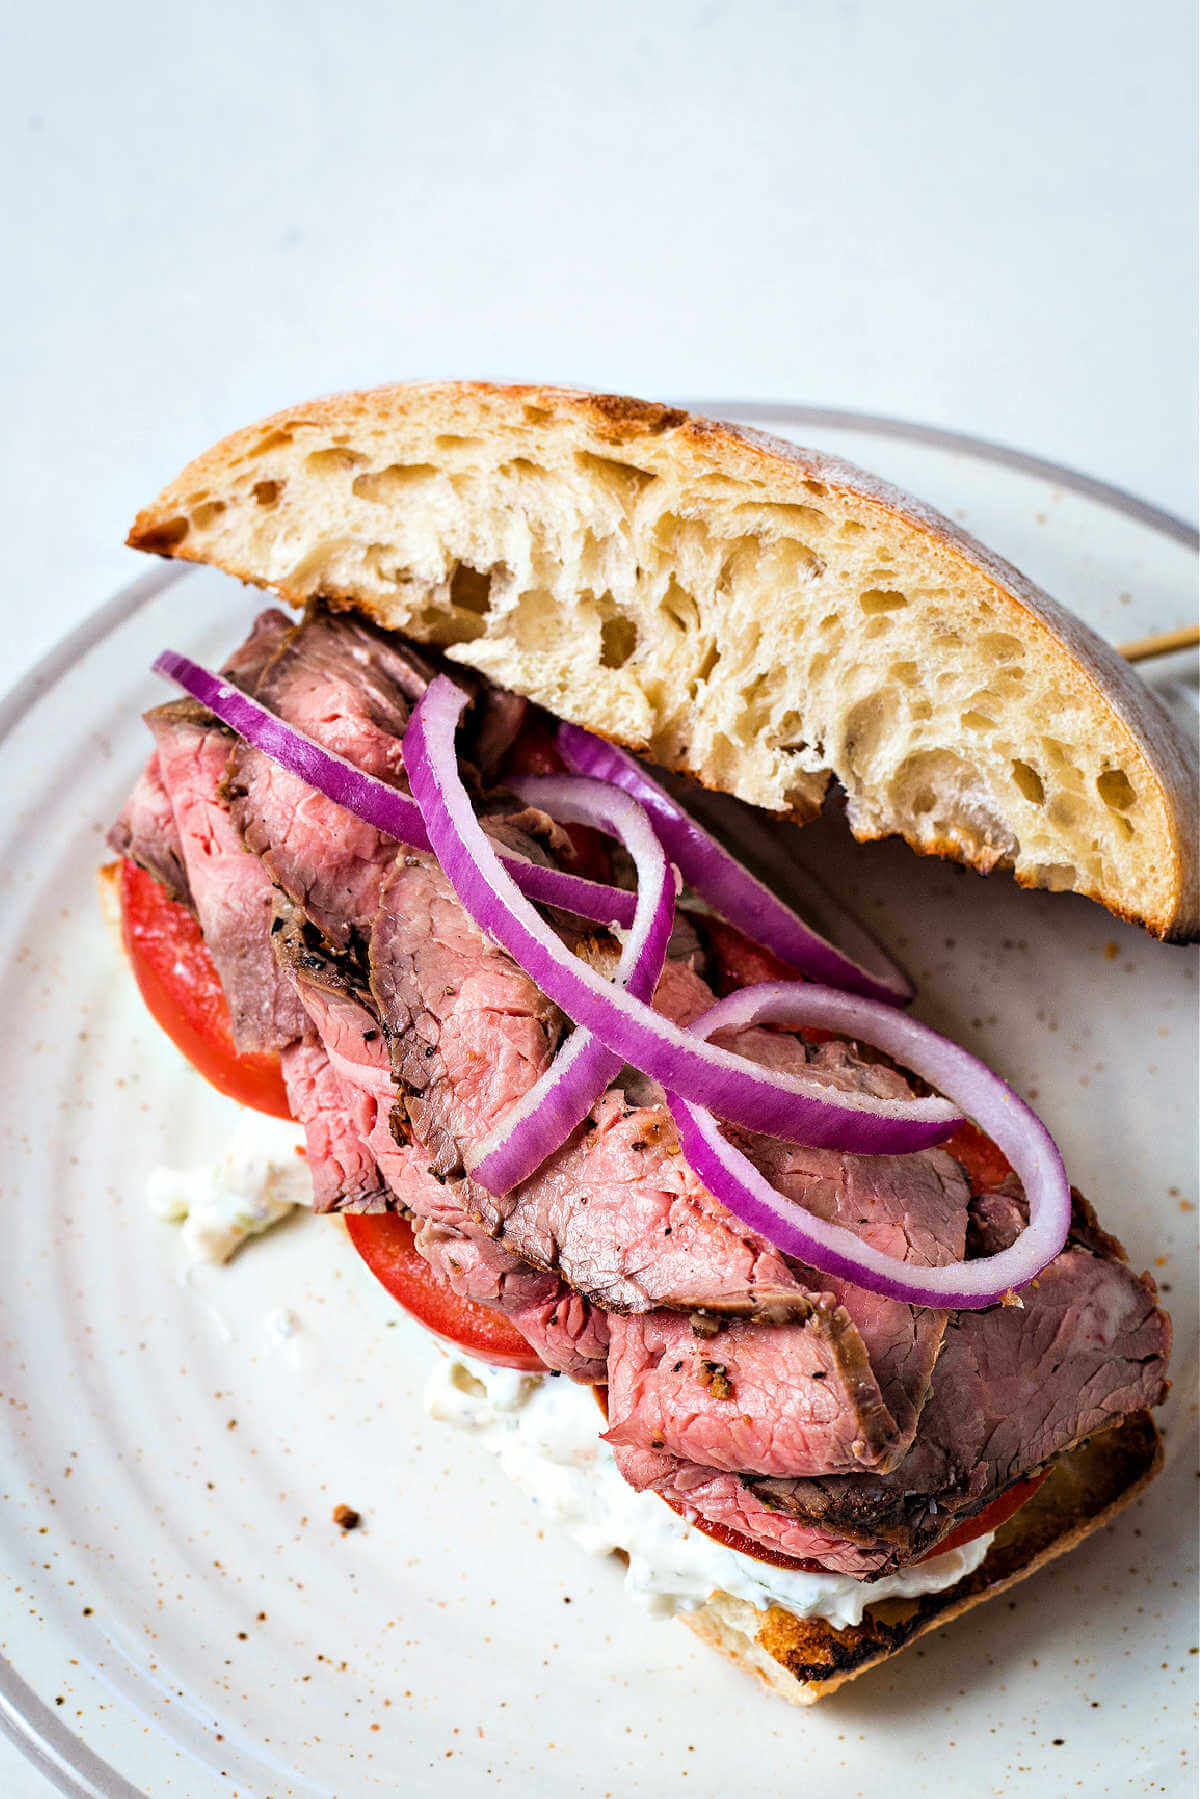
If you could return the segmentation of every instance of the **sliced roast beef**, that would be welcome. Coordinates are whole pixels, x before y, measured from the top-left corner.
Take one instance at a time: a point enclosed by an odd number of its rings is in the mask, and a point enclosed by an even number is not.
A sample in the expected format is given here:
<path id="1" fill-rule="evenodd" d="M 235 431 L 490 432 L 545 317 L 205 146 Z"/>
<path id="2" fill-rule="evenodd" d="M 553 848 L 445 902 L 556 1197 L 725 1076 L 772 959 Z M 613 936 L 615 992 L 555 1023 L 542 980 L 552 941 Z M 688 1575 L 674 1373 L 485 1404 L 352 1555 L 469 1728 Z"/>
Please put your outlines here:
<path id="1" fill-rule="evenodd" d="M 804 1321 L 774 1326 L 747 1319 L 726 1322 L 713 1334 L 697 1335 L 686 1315 L 665 1310 L 611 1318 L 608 1442 L 626 1447 L 663 1448 L 691 1462 L 718 1469 L 795 1474 L 892 1466 L 907 1445 L 884 1399 L 861 1336 L 846 1311 L 827 1294 L 816 1293 Z"/>
<path id="2" fill-rule="evenodd" d="M 363 1117 L 369 1103 L 358 1088 L 344 1081 L 332 1065 L 323 1045 L 297 1042 L 281 1050 L 281 1067 L 292 1115 L 305 1129 L 307 1161 L 313 1184 L 313 1210 L 319 1211 L 383 1212 L 395 1203 L 366 1144 L 364 1125 L 375 1121 Z"/>
<path id="3" fill-rule="evenodd" d="M 585 1384 L 602 1384 L 606 1377 L 609 1319 L 556 1277 L 530 1268 L 481 1232 L 465 1235 L 425 1220 L 414 1236 L 417 1249 L 456 1293 L 474 1302 L 501 1311 L 525 1337 L 547 1367 Z"/>
<path id="4" fill-rule="evenodd" d="M 960 1164 L 939 1148 L 901 1156 L 857 1156 L 799 1146 L 760 1135 L 741 1134 L 740 1146 L 776 1189 L 809 1212 L 853 1231 L 861 1240 L 889 1255 L 926 1266 L 945 1264 L 963 1256 L 966 1241 L 968 1186 Z M 946 1324 L 945 1311 L 914 1307 L 873 1293 L 843 1278 L 819 1276 L 793 1263 L 801 1278 L 818 1281 L 848 1313 L 861 1334 L 897 1430 L 895 1456 L 908 1446 L 925 1400 Z M 911 1090 L 902 1075 L 886 1063 L 866 1061 L 854 1047 L 839 1040 L 810 1044 L 788 1033 L 751 1029 L 728 1039 L 740 1054 L 783 1072 L 817 1075 L 843 1090 L 865 1092 L 884 1098 L 906 1098 Z"/>
<path id="5" fill-rule="evenodd" d="M 616 1446 L 613 1458 L 622 1477 L 637 1491 L 653 1491 L 663 1496 L 675 1509 L 682 1505 L 686 1515 L 736 1532 L 761 1548 L 811 1562 L 814 1567 L 858 1577 L 868 1577 L 883 1570 L 888 1558 L 887 1549 L 845 1540 L 787 1513 L 771 1509 L 737 1474 L 700 1466 L 659 1450 Z"/>
<path id="6" fill-rule="evenodd" d="M 402 1098 L 398 1108 L 398 1125 L 427 1148 L 438 1176 L 461 1175 L 463 1149 L 480 1140 L 541 1076 L 554 1056 L 563 1028 L 562 1016 L 507 953 L 484 936 L 463 911 L 441 869 L 426 857 L 400 856 L 388 876 L 370 940 L 371 986 Z M 467 1211 L 475 1209 L 475 1199 L 463 1198 Z"/>
<path id="7" fill-rule="evenodd" d="M 471 927 L 436 865 L 409 856 L 390 875 L 372 939 L 372 990 L 390 1039 L 407 1132 L 430 1148 L 441 1184 L 433 1217 L 449 1229 L 481 1224 L 522 1261 L 559 1275 L 587 1299 L 609 1310 L 643 1313 L 660 1308 L 748 1314 L 777 1323 L 769 1350 L 750 1332 L 730 1334 L 729 1357 L 745 1370 L 743 1402 L 730 1405 L 704 1373 L 713 1357 L 687 1355 L 674 1375 L 679 1318 L 613 1327 L 610 1379 L 614 1442 L 667 1445 L 689 1456 L 703 1440 L 720 1466 L 791 1474 L 892 1466 L 909 1444 L 940 1340 L 945 1317 L 815 1280 L 741 1225 L 706 1191 L 682 1157 L 669 1116 L 661 1104 L 632 1104 L 616 1089 L 597 1102 L 586 1125 L 527 1182 L 498 1201 L 464 1178 L 463 1155 L 537 1079 L 549 1058 L 550 1041 L 530 1023 L 546 1018 L 540 994 L 514 962 Z M 967 1191 L 958 1166 L 944 1155 L 846 1160 L 829 1152 L 793 1152 L 786 1170 L 797 1197 L 854 1228 L 878 1211 L 876 1238 L 894 1253 L 947 1262 L 963 1252 Z M 746 1033 L 753 1053 L 782 1065 L 785 1059 L 838 1083 L 901 1094 L 908 1089 L 895 1071 L 859 1063 L 842 1045 L 805 1046 L 772 1032 Z M 685 965 L 669 965 L 657 1003 L 684 1019 L 712 1003 L 702 981 Z M 785 1423 L 780 1416 L 780 1393 L 791 1395 Z"/>
<path id="8" fill-rule="evenodd" d="M 191 906 L 192 901 L 181 841 L 169 795 L 161 779 L 157 747 L 152 751 L 129 800 L 106 839 L 116 854 L 132 858 L 159 880 L 173 898 Z M 246 640 L 226 663 L 222 672 L 250 690 L 292 627 L 282 612 L 272 609 L 258 615 Z"/>
<path id="9" fill-rule="evenodd" d="M 831 1570 L 878 1577 L 925 1555 L 962 1520 L 981 1510 L 1011 1485 L 1086 1438 L 1163 1399 L 1170 1322 L 1156 1306 L 1153 1281 L 1131 1273 L 1116 1242 L 1100 1230 L 1079 1196 L 1070 1244 L 1023 1295 L 1024 1305 L 956 1314 L 951 1320 L 913 1446 L 892 1473 L 789 1480 L 740 1476 L 648 1449 L 615 1449 L 618 1468 L 633 1486 L 684 1499 L 704 1520 L 732 1527 L 765 1547 L 815 1559 Z M 1012 1240 L 1025 1212 L 1011 1190 L 972 1202 L 973 1248 L 991 1254 Z M 813 1548 L 824 1537 L 829 1549 Z"/>
<path id="10" fill-rule="evenodd" d="M 415 651 L 355 618 L 318 611 L 293 630 L 254 690 L 264 705 L 362 770 L 405 790 L 401 745 L 411 706 L 430 679 L 430 666 Z M 376 914 L 382 882 L 396 854 L 397 845 L 252 747 L 241 743 L 235 751 L 227 787 L 232 818 L 247 847 L 260 859 L 273 881 L 304 911 L 336 948 L 345 948 L 355 932 L 366 932 Z"/>
<path id="11" fill-rule="evenodd" d="M 930 1548 L 962 1515 L 975 1513 L 1017 1480 L 1083 1439 L 1120 1421 L 1126 1414 L 1161 1403 L 1170 1344 L 1170 1322 L 1158 1307 L 1151 1277 L 1133 1275 L 1114 1240 L 1099 1231 L 1089 1210 L 1079 1198 L 1069 1245 L 1022 1295 L 1023 1305 L 953 1315 L 913 1447 L 898 1469 L 880 1478 L 835 1477 L 804 1481 L 750 1480 L 755 1495 L 772 1508 L 857 1541 L 887 1546 L 890 1566 L 902 1565 Z M 1009 1194 L 972 1206 L 976 1216 L 990 1211 L 984 1237 L 994 1249 L 1010 1242 L 1025 1208 Z"/>
<path id="12" fill-rule="evenodd" d="M 269 943 L 276 896 L 261 863 L 247 852 L 233 827 L 220 792 L 231 741 L 203 710 L 185 701 L 168 704 L 148 716 L 157 747 L 159 771 L 170 798 L 183 852 L 193 904 L 229 1005 L 235 1042 L 240 1050 L 268 1050 L 282 1047 L 306 1032 L 306 1018 L 288 975 L 278 968 Z"/>
<path id="13" fill-rule="evenodd" d="M 119 856 L 131 858 L 162 884 L 172 899 L 191 905 L 192 901 L 180 838 L 169 796 L 160 776 L 157 746 L 151 753 L 122 812 L 107 835 L 107 844 Z"/>
<path id="14" fill-rule="evenodd" d="M 549 1367 L 588 1383 L 602 1382 L 606 1376 L 607 1320 L 557 1277 L 527 1266 L 468 1217 L 453 1227 L 430 1222 L 442 1205 L 442 1186 L 424 1149 L 396 1143 L 388 1126 L 396 1096 L 387 1051 L 376 1019 L 356 983 L 352 965 L 312 947 L 293 915 L 276 937 L 276 952 L 291 973 L 321 1041 L 316 1051 L 287 1051 L 284 1070 L 297 1114 L 305 1122 L 317 1209 L 375 1210 L 381 1184 L 385 1203 L 402 1207 L 419 1221 L 415 1247 L 460 1296 L 505 1312 Z M 376 1184 L 360 1174 L 357 1198 L 344 1171 L 369 1168 Z M 311 1124 L 305 1109 L 310 1093 L 317 1102 Z"/>

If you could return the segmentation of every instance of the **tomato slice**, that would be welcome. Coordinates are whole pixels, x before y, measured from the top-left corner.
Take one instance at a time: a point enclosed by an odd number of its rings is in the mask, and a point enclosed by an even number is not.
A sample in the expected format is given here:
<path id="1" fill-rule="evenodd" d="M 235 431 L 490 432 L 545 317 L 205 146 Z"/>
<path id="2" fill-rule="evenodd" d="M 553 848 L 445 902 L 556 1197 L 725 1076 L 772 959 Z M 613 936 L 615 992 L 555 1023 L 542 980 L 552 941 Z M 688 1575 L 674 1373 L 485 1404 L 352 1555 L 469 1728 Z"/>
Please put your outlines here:
<path id="1" fill-rule="evenodd" d="M 414 1246 L 411 1224 L 400 1214 L 344 1214 L 352 1244 L 377 1279 L 410 1315 L 444 1341 L 480 1360 L 532 1373 L 544 1371 L 544 1365 L 523 1336 L 500 1312 L 458 1296 L 436 1274 Z"/>
<path id="2" fill-rule="evenodd" d="M 958 1161 L 966 1173 L 972 1195 L 990 1192 L 1012 1171 L 1011 1164 L 994 1142 L 974 1124 L 964 1123 L 940 1146 Z"/>
<path id="3" fill-rule="evenodd" d="M 983 1534 L 996 1529 L 1011 1518 L 1037 1491 L 1048 1476 L 1049 1470 L 1044 1471 L 1017 1482 L 982 1511 L 965 1521 L 937 1544 L 920 1560 L 925 1561 L 953 1549 L 961 1548 Z"/>
<path id="4" fill-rule="evenodd" d="M 197 922 L 186 906 L 170 898 L 162 884 L 131 860 L 121 860 L 118 887 L 123 942 L 146 1007 L 182 1053 L 219 1092 L 258 1111 L 289 1120 L 291 1115 L 277 1053 L 239 1051 L 234 1044 L 228 1006 L 212 959 Z"/>
<path id="5" fill-rule="evenodd" d="M 724 997 L 745 987 L 773 981 L 795 981 L 803 978 L 796 969 L 722 919 L 706 914 L 701 922 L 713 956 L 713 986 L 719 997 Z M 818 1043 L 833 1040 L 838 1033 L 817 1026 L 807 1026 L 799 1033 L 807 1042 Z"/>

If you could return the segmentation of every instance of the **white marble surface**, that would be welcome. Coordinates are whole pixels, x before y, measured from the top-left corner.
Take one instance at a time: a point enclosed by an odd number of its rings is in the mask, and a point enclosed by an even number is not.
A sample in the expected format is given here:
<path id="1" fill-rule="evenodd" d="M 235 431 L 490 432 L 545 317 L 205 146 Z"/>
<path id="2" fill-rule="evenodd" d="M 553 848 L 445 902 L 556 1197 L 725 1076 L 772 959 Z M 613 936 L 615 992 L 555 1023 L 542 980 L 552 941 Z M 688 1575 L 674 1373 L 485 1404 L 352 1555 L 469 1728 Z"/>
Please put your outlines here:
<path id="1" fill-rule="evenodd" d="M 92 8 L 72 0 L 11 19 L 0 85 L 0 199 L 7 256 L 0 296 L 8 411 L 0 490 L 7 579 L 0 595 L 0 689 L 139 566 L 120 543 L 135 508 L 190 455 L 228 428 L 312 393 L 391 378 L 460 374 L 559 379 L 664 397 L 703 394 L 852 405 L 972 431 L 1076 465 L 1186 515 L 1194 512 L 1194 267 L 1190 5 L 1166 0 L 1137 21 L 1115 0 L 1014 0 L 1001 10 L 962 6 L 956 0 L 611 4 L 594 9 L 552 3 L 322 6 L 295 0 L 173 8 L 132 0 Z M 0 1794 L 42 1799 L 51 1789 L 0 1742 Z"/>

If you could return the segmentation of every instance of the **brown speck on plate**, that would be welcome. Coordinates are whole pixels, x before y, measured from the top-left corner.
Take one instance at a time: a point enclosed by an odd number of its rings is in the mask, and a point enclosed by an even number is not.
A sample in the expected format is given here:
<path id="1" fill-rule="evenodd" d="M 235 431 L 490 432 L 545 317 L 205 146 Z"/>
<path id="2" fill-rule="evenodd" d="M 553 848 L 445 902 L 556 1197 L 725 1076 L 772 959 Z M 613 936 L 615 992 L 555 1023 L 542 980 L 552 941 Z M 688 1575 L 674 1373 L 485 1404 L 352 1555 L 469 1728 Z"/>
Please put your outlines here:
<path id="1" fill-rule="evenodd" d="M 343 1532 L 348 1532 L 357 1528 L 361 1521 L 359 1512 L 344 1503 L 339 1503 L 333 1509 L 331 1516 L 334 1523 L 340 1526 Z"/>

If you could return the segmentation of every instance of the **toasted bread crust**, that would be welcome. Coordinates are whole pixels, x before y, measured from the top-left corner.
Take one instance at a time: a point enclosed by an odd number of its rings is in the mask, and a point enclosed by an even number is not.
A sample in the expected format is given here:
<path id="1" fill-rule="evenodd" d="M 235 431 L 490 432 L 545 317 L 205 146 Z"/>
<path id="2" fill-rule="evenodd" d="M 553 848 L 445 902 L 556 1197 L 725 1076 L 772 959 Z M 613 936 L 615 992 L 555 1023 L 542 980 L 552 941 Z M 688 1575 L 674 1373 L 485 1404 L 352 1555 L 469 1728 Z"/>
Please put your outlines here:
<path id="1" fill-rule="evenodd" d="M 974 1606 L 1001 1593 L 1102 1527 L 1137 1496 L 1162 1466 L 1162 1445 L 1150 1414 L 1140 1411 L 1059 1459 L 1038 1492 L 998 1531 L 980 1568 L 947 1590 L 911 1600 L 890 1600 L 868 1610 L 859 1626 L 838 1630 L 820 1620 L 800 1619 L 778 1605 L 762 1614 L 717 1595 L 698 1611 L 679 1615 L 699 1637 L 793 1703 L 810 1705 Z"/>
<path id="2" fill-rule="evenodd" d="M 453 383 L 391 387 L 319 400 L 235 433 L 191 464 L 134 522 L 131 546 L 218 567 L 302 605 L 316 594 L 430 642 L 551 708 L 713 786 L 801 819 L 814 815 L 832 775 L 847 791 L 851 827 L 863 839 L 901 832 L 918 851 L 950 856 L 981 871 L 1012 865 L 1021 884 L 1074 888 L 1165 939 L 1186 940 L 1200 932 L 1195 753 L 1141 681 L 1099 638 L 1007 564 L 930 509 L 836 458 L 650 402 L 553 388 Z"/>

